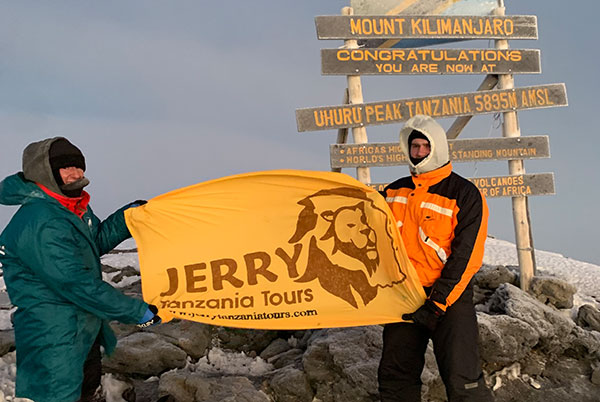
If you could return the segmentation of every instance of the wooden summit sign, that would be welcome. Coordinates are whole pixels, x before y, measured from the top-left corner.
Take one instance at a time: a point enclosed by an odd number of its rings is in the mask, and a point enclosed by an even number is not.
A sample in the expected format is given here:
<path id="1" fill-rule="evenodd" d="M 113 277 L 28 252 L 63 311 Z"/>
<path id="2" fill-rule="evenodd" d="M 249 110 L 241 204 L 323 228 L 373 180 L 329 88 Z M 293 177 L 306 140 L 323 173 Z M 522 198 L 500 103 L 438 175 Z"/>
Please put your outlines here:
<path id="1" fill-rule="evenodd" d="M 417 114 L 425 114 L 436 118 L 460 116 L 552 107 L 567 106 L 567 100 L 565 84 L 561 83 L 501 90 L 482 91 L 467 93 L 435 96 L 370 103 L 298 109 L 296 110 L 297 128 L 299 132 L 308 131 L 326 130 L 347 127 L 359 127 L 371 125 L 391 124 L 405 121 Z"/>
<path id="2" fill-rule="evenodd" d="M 548 136 L 521 137 L 516 111 L 568 105 L 564 83 L 514 88 L 514 74 L 541 73 L 540 51 L 535 49 L 510 49 L 507 41 L 515 39 L 538 39 L 537 16 L 505 16 L 504 0 L 350 0 L 351 7 L 343 7 L 341 16 L 319 16 L 314 19 L 319 40 L 344 39 L 344 45 L 335 49 L 321 49 L 321 71 L 323 75 L 346 75 L 347 85 L 342 105 L 296 109 L 297 128 L 299 132 L 337 129 L 337 144 L 330 146 L 331 168 L 335 171 L 355 166 L 357 180 L 381 190 L 385 185 L 371 182 L 370 166 L 394 166 L 406 163 L 406 157 L 401 151 L 398 143 L 369 143 L 365 126 L 399 123 L 418 115 L 427 115 L 435 118 L 458 117 L 448 130 L 450 157 L 455 162 L 508 160 L 509 176 L 471 178 L 485 197 L 512 197 L 513 215 L 518 258 L 521 269 L 521 289 L 528 290 L 535 271 L 532 237 L 527 201 L 529 195 L 555 194 L 553 173 L 525 174 L 524 159 L 550 158 Z M 363 99 L 361 75 L 434 75 L 485 74 L 486 78 L 476 92 L 365 103 Z M 455 140 L 473 115 L 502 112 L 502 138 Z M 472 49 L 422 48 L 431 45 L 472 39 L 494 40 L 494 48 Z M 355 144 L 346 144 L 350 133 Z"/>
<path id="3" fill-rule="evenodd" d="M 315 16 L 315 21 L 318 39 L 363 39 L 376 38 L 380 39 L 395 38 L 424 38 L 475 39 L 537 39 L 537 18 L 533 16 L 422 16 L 400 15 L 362 16 Z"/>
<path id="4" fill-rule="evenodd" d="M 538 159 L 550 157 L 549 141 L 548 136 L 528 136 L 526 137 L 516 137 L 476 139 L 448 140 L 450 160 L 458 162 L 527 159 Z M 401 151 L 399 143 L 389 143 L 345 144 L 336 144 L 330 145 L 330 159 L 332 168 L 346 168 L 364 166 L 395 166 L 407 164 L 406 155 Z"/>
<path id="5" fill-rule="evenodd" d="M 322 75 L 374 75 L 415 74 L 510 74 L 541 73 L 540 52 L 536 49 L 401 49 L 394 48 L 381 49 L 346 49 L 321 49 Z"/>
<path id="6" fill-rule="evenodd" d="M 505 197 L 522 197 L 536 195 L 551 195 L 555 194 L 554 177 L 554 173 L 538 173 L 536 174 L 529 174 L 502 176 L 485 177 L 469 178 L 469 180 L 475 184 L 486 198 Z M 387 183 L 373 183 L 369 185 L 381 192 L 384 189 Z"/>

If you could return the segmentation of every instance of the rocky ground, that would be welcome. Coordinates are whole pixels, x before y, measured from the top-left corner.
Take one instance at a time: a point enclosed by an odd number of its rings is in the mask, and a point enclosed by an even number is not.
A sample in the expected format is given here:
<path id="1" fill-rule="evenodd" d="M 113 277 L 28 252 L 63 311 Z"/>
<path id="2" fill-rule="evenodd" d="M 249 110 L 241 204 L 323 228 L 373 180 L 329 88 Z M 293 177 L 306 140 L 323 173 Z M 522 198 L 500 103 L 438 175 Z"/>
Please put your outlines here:
<path id="1" fill-rule="evenodd" d="M 299 331 L 263 331 L 216 327 L 185 321 L 175 321 L 141 331 L 133 326 L 113 324 L 120 341 L 115 354 L 103 361 L 105 376 L 102 381 L 111 396 L 117 393 L 126 401 L 303 402 L 365 402 L 378 400 L 376 372 L 381 350 L 381 326 Z M 582 402 L 600 401 L 600 312 L 597 305 L 587 304 L 572 310 L 575 287 L 553 277 L 536 277 L 530 294 L 518 289 L 518 274 L 514 267 L 484 266 L 475 278 L 481 354 L 487 381 L 498 402 L 519 401 L 562 402 L 568 400 Z M 423 400 L 430 402 L 446 401 L 444 392 L 430 347 L 423 376 Z M 128 283 L 122 291 L 140 297 L 140 284 L 136 269 L 104 267 L 112 283 Z M 0 331 L 0 353 L 4 360 L 14 360 L 14 337 L 11 330 Z"/>

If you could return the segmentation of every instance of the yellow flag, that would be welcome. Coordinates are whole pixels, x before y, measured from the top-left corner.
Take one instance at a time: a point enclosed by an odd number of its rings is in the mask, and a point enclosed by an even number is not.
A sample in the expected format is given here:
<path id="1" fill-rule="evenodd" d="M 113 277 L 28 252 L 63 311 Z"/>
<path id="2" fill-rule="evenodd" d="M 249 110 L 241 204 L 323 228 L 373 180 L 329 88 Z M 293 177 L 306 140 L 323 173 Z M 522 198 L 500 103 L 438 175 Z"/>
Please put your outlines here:
<path id="1" fill-rule="evenodd" d="M 159 307 L 161 317 L 168 319 L 173 317 L 224 326 L 263 329 L 299 329 L 369 325 L 400 321 L 403 313 L 413 312 L 424 303 L 425 296 L 415 271 L 408 259 L 393 217 L 383 197 L 377 191 L 342 173 L 279 170 L 244 174 L 213 180 L 177 190 L 157 197 L 142 206 L 125 211 L 126 222 L 138 246 L 144 300 Z"/>

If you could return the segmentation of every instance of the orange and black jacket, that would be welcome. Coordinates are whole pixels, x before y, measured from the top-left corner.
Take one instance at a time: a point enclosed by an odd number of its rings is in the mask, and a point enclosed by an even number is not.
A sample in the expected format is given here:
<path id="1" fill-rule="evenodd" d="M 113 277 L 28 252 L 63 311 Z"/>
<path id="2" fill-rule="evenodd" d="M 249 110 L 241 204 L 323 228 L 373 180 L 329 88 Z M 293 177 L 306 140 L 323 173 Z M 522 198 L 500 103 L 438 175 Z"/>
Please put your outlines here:
<path id="1" fill-rule="evenodd" d="M 426 173 L 402 178 L 388 185 L 382 192 L 386 199 L 394 215 L 409 257 L 417 272 L 422 285 L 426 288 L 432 288 L 429 298 L 444 310 L 458 299 L 481 266 L 487 229 L 488 210 L 485 199 L 475 185 L 452 171 L 452 163 Z"/>

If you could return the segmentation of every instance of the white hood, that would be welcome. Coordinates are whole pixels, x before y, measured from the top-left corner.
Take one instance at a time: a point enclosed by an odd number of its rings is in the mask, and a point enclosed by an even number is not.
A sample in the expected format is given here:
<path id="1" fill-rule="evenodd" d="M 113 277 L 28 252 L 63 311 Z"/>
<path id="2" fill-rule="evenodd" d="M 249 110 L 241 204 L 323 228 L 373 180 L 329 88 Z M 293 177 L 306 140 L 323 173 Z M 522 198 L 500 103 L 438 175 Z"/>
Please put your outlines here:
<path id="1" fill-rule="evenodd" d="M 407 121 L 404 126 L 400 131 L 399 140 L 401 148 L 407 157 L 409 168 L 412 174 L 420 174 L 432 171 L 446 165 L 449 161 L 449 154 L 447 138 L 445 131 L 442 126 L 429 116 L 425 115 L 416 115 Z M 410 153 L 408 141 L 409 136 L 413 130 L 419 131 L 428 138 L 431 147 L 431 151 L 429 155 L 416 165 L 413 164 L 410 159 Z"/>

